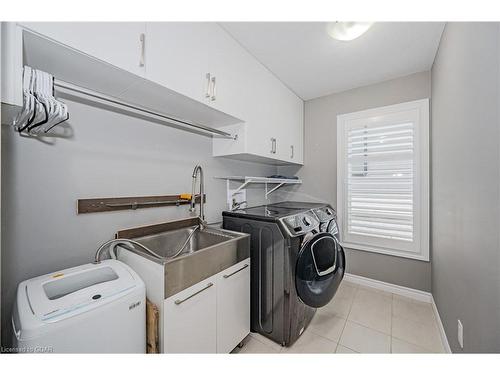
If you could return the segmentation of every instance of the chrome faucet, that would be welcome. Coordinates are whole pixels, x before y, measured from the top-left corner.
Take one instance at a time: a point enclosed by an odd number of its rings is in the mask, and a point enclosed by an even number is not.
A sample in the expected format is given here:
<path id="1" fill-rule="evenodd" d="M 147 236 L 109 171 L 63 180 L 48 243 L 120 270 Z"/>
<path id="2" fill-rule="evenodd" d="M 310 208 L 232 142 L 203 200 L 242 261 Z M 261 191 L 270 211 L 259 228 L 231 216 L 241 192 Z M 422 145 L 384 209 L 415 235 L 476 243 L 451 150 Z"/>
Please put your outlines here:
<path id="1" fill-rule="evenodd" d="M 199 217 L 201 222 L 200 225 L 202 229 L 206 225 L 205 221 L 204 206 L 205 202 L 204 197 L 204 179 L 202 166 L 198 164 L 194 168 L 192 176 L 193 180 L 192 181 L 192 192 L 190 206 L 190 212 L 195 212 L 195 192 L 197 175 L 199 174 L 200 178 L 199 188 L 200 200 L 200 208 Z"/>

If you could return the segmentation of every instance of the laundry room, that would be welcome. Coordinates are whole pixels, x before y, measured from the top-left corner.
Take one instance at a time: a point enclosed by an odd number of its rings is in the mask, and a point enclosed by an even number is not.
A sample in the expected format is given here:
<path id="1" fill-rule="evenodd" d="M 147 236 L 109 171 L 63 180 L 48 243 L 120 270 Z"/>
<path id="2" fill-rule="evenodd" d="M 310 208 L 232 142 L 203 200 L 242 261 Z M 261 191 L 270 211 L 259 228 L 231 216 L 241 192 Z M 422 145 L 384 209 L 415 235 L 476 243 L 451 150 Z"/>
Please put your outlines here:
<path id="1" fill-rule="evenodd" d="M 13 12 L 1 20 L 1 355 L 9 361 L 62 354 L 145 354 L 128 358 L 151 358 L 150 353 L 182 359 L 176 354 L 213 354 L 214 361 L 245 361 L 246 355 L 266 361 L 300 360 L 299 354 L 326 354 L 328 364 L 339 358 L 405 358 L 453 358 L 447 354 L 500 353 L 500 111 L 500 16 L 492 11 L 466 17 L 444 12 L 411 17 L 403 14 L 351 12 L 341 17 L 328 7 L 309 17 L 298 12 L 287 18 L 259 13 L 259 3 L 248 16 L 215 7 L 205 15 L 201 4 L 196 17 L 180 4 L 176 13 L 156 20 L 154 5 L 119 19 L 106 15 L 77 19 L 61 10 L 57 18 Z"/>

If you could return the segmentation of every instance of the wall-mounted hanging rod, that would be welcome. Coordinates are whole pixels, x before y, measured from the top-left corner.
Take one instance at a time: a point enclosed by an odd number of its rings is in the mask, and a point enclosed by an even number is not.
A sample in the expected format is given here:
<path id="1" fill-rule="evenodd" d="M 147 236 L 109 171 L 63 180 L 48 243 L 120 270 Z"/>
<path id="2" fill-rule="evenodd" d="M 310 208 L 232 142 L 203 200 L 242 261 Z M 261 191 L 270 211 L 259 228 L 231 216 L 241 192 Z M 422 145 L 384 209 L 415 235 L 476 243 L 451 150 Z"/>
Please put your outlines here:
<path id="1" fill-rule="evenodd" d="M 134 105 L 103 94 L 91 91 L 56 79 L 54 83 L 55 88 L 72 91 L 92 98 L 100 100 L 129 109 L 160 118 L 164 122 L 175 125 L 179 125 L 185 127 L 190 127 L 200 131 L 206 132 L 218 137 L 219 137 L 237 140 L 237 136 L 231 134 L 214 128 L 184 120 L 171 117 L 148 109 L 143 107 Z"/>

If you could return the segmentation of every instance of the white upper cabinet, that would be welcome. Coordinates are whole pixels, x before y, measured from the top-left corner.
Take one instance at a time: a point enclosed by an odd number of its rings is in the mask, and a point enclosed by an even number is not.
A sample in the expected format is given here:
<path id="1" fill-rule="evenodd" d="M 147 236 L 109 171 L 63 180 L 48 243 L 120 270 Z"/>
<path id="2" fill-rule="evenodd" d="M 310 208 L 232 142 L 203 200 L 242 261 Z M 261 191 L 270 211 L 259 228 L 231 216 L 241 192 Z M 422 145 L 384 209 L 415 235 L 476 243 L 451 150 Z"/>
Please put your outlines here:
<path id="1" fill-rule="evenodd" d="M 213 30 L 214 39 L 216 42 L 210 53 L 210 71 L 212 75 L 213 84 L 212 88 L 211 105 L 218 110 L 225 112 L 229 112 L 234 116 L 243 119 L 246 123 L 251 124 L 255 110 L 256 99 L 259 92 L 259 88 L 260 73 L 263 67 L 245 50 L 223 29 L 215 23 L 209 24 Z"/>
<path id="2" fill-rule="evenodd" d="M 238 128 L 239 141 L 214 139 L 214 155 L 231 157 L 268 162 L 275 164 L 302 163 L 303 135 L 303 102 L 229 35 L 222 27 L 215 23 L 170 23 L 147 23 L 146 62 L 146 77 L 200 102 L 242 120 L 242 126 L 230 127 L 231 132 Z"/>
<path id="3" fill-rule="evenodd" d="M 213 152 L 215 156 L 225 156 L 238 159 L 258 161 L 266 163 L 279 165 L 294 164 L 303 164 L 303 101 L 292 92 L 266 69 L 261 66 L 261 70 L 252 77 L 251 87 L 258 90 L 249 102 L 249 112 L 244 126 L 229 126 L 224 130 L 238 133 L 238 139 L 234 141 L 221 139 L 213 139 Z"/>
<path id="4" fill-rule="evenodd" d="M 250 102 L 247 84 L 250 79 L 248 69 L 248 59 L 245 52 L 224 30 L 214 23 L 164 22 L 160 23 L 147 23 L 147 31 L 146 58 L 147 62 L 146 77 L 180 93 L 244 121 Z"/>
<path id="5" fill-rule="evenodd" d="M 138 75 L 144 76 L 145 70 L 145 60 L 146 24 L 143 22 L 21 22 L 21 26 L 94 57 Z"/>
<path id="6" fill-rule="evenodd" d="M 280 130 L 283 135 L 283 139 L 281 143 L 280 154 L 280 159 L 292 163 L 303 164 L 303 143 L 304 139 L 303 116 L 304 116 L 303 109 L 303 101 L 293 94 L 290 91 L 287 96 L 285 92 L 282 97 L 286 98 L 283 104 L 284 110 L 282 114 L 283 118 L 280 124 L 284 127 Z"/>
<path id="7" fill-rule="evenodd" d="M 149 108 L 160 108 L 170 115 L 220 129 L 237 135 L 237 140 L 213 138 L 213 155 L 276 164 L 303 164 L 303 102 L 265 67 L 250 54 L 217 23 L 173 22 L 142 23 L 136 22 L 23 22 L 16 25 L 54 41 L 68 60 L 56 62 L 47 58 L 42 50 L 37 52 L 42 56 L 34 66 L 42 70 L 55 68 L 57 77 L 63 80 L 69 75 L 72 80 L 67 82 L 86 87 Z M 3 85 L 12 98 L 9 102 L 17 103 L 21 101 L 21 89 L 13 90 L 21 81 L 16 73 L 16 78 Z M 3 74 L 2 78 L 12 76 L 11 71 L 20 73 L 22 62 L 17 62 L 5 67 L 9 74 Z M 86 54 L 81 56 L 85 63 L 75 64 L 67 57 L 78 52 Z M 121 79 L 110 78 L 107 70 L 118 67 L 116 76 Z M 29 41 L 34 38 L 24 39 L 24 47 L 29 47 Z M 23 41 L 8 44 L 22 47 Z M 5 38 L 2 34 L 2 40 L 17 40 L 18 38 Z M 172 102 L 171 96 L 176 96 L 176 101 Z M 25 63 L 33 63 L 25 58 Z"/>
<path id="8" fill-rule="evenodd" d="M 147 78 L 193 99 L 209 104 L 212 96 L 211 67 L 211 61 L 210 56 L 216 44 L 213 24 L 208 23 L 154 22 L 146 24 L 147 34 L 147 46 L 146 50 L 147 70 L 146 74 Z"/>

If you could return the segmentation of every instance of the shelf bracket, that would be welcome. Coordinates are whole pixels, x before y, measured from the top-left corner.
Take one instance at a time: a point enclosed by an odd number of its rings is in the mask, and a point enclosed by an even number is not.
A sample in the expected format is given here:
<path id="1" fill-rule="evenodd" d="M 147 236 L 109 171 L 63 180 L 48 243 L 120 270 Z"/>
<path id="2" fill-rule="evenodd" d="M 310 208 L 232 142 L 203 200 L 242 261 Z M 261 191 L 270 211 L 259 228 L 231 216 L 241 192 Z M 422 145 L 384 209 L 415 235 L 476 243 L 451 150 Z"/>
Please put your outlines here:
<path id="1" fill-rule="evenodd" d="M 246 181 L 235 190 L 232 193 L 233 196 L 243 189 L 250 183 L 253 181 L 249 180 L 247 181 Z M 227 180 L 228 182 L 228 188 L 229 186 L 229 180 Z"/>
<path id="2" fill-rule="evenodd" d="M 275 191 L 284 185 L 286 183 L 280 183 L 276 186 L 274 187 L 270 190 L 268 190 L 268 186 L 266 182 L 265 186 L 265 190 L 266 190 L 265 194 L 265 198 L 268 199 L 268 196 Z"/>
<path id="3" fill-rule="evenodd" d="M 239 176 L 231 176 L 227 177 L 214 177 L 220 179 L 226 179 L 226 184 L 228 203 L 231 208 L 231 201 L 235 195 L 239 193 L 250 184 L 263 184 L 265 188 L 265 199 L 268 200 L 270 194 L 271 194 L 280 188 L 285 185 L 292 184 L 300 184 L 303 182 L 299 179 L 293 178 L 283 178 L 261 177 Z M 230 181 L 237 181 L 242 182 L 240 186 L 236 189 L 234 191 L 230 190 Z M 275 185 L 271 187 L 270 185 Z"/>

